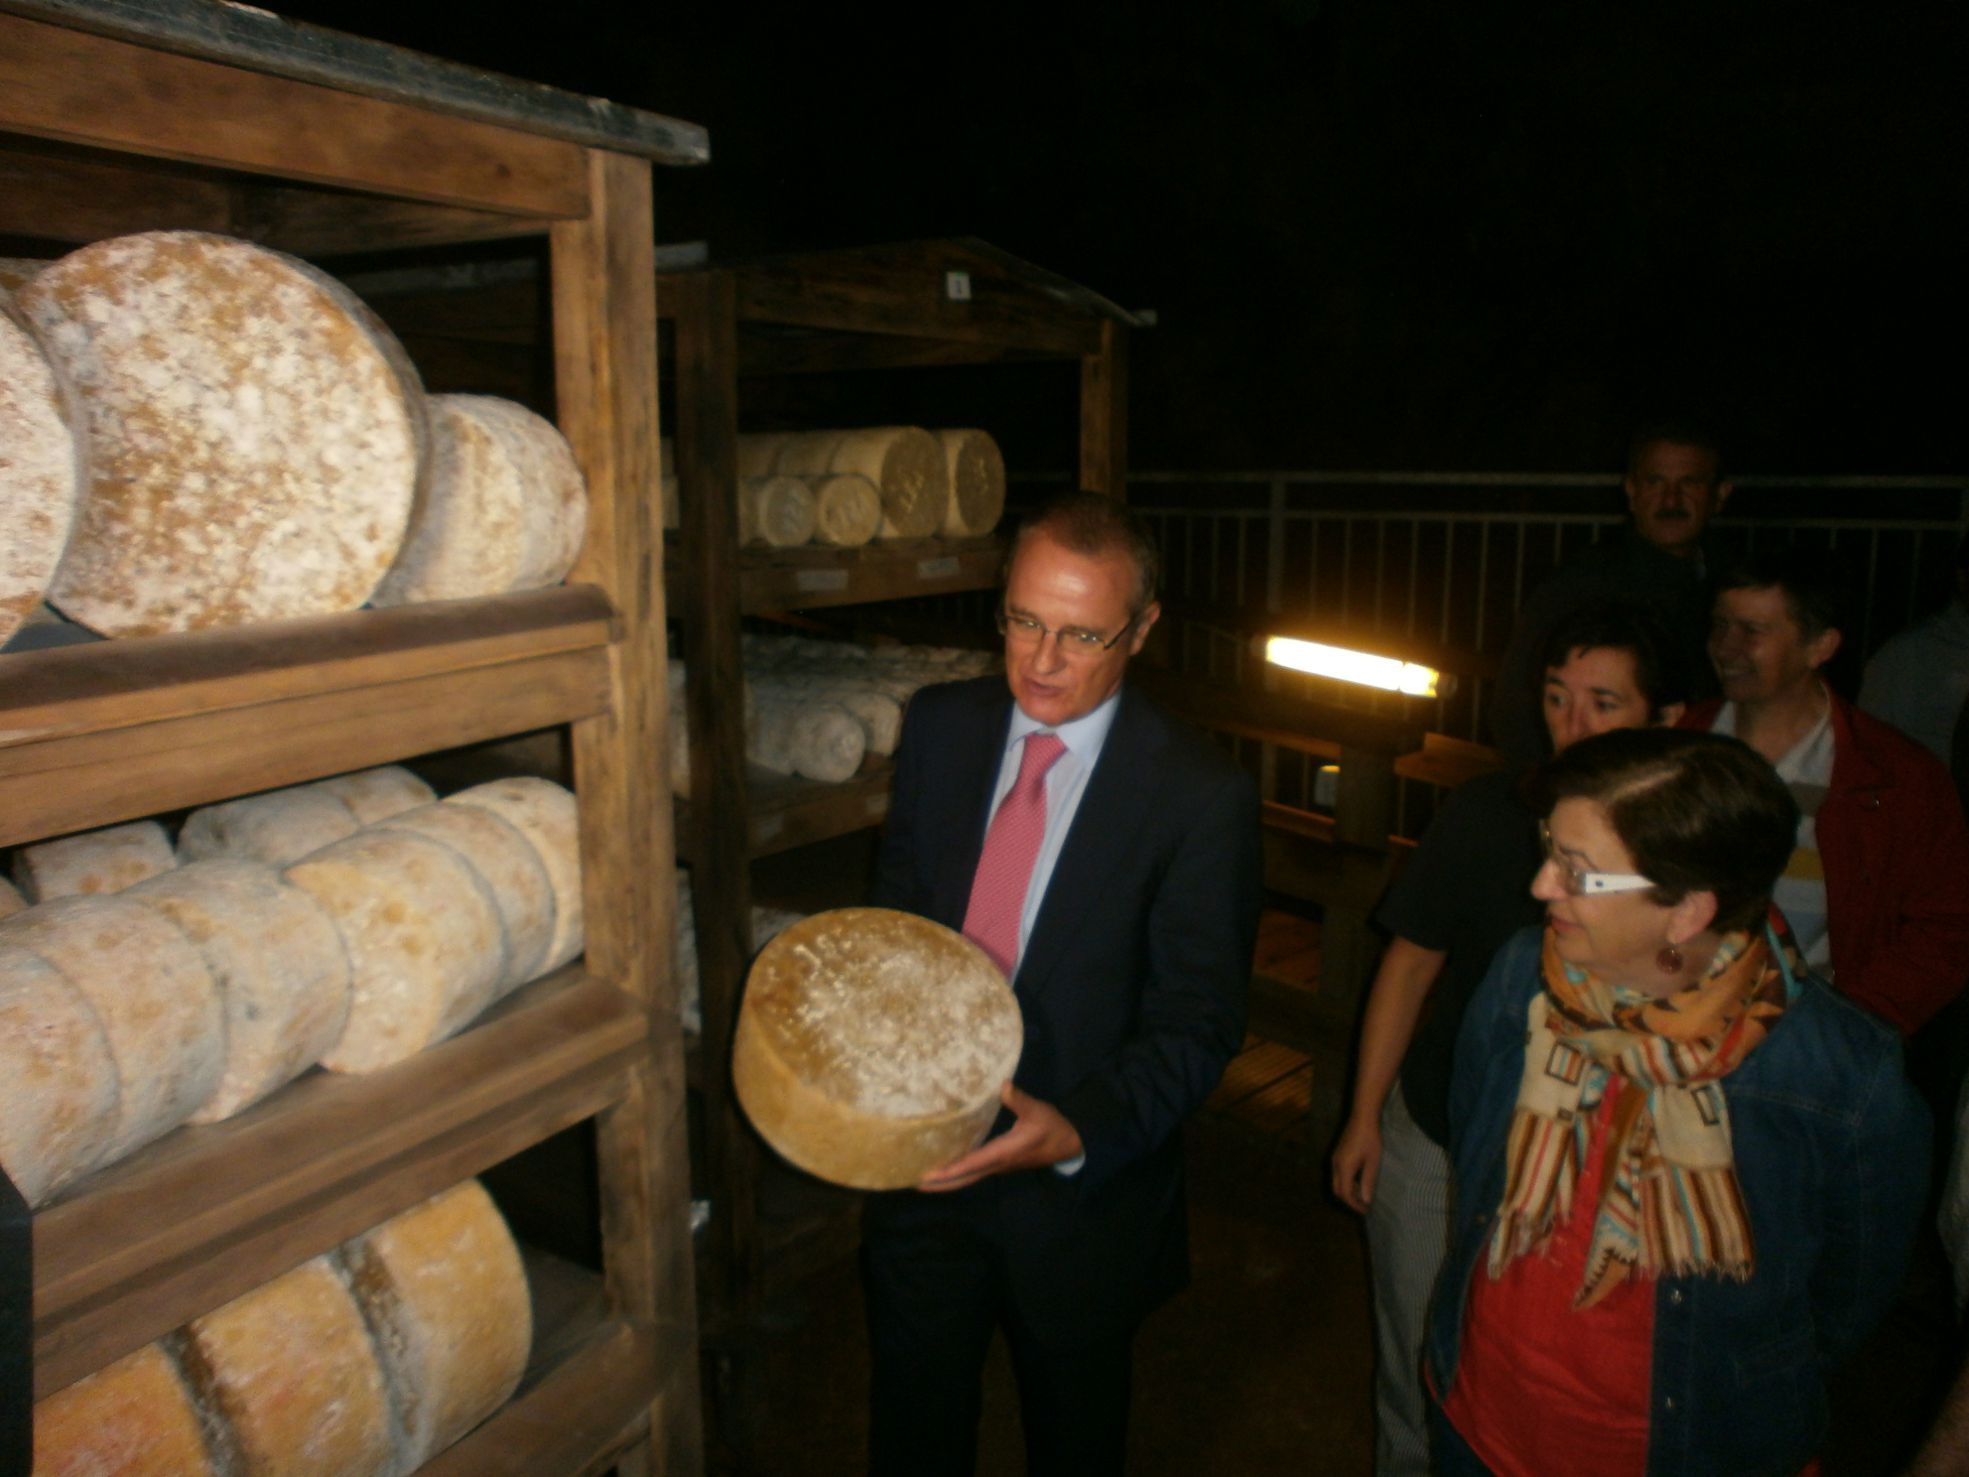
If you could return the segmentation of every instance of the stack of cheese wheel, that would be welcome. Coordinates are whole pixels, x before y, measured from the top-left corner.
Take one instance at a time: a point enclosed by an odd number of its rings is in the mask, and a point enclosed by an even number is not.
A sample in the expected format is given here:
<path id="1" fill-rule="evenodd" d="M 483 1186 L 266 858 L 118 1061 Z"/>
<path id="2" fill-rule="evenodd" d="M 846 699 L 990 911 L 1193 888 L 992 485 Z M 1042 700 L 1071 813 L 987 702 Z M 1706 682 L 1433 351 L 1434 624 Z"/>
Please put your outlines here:
<path id="1" fill-rule="evenodd" d="M 515 828 L 533 846 L 551 886 L 554 919 L 550 945 L 536 969 L 542 972 L 558 969 L 582 954 L 585 939 L 580 840 L 580 817 L 574 794 L 558 784 L 536 777 L 511 777 L 469 788 L 446 799 L 445 804 L 486 809 Z"/>
<path id="2" fill-rule="evenodd" d="M 739 535 L 741 542 L 776 547 L 798 546 L 812 541 L 816 531 L 816 507 L 814 494 L 806 481 L 788 474 L 741 478 L 739 493 Z"/>
<path id="3" fill-rule="evenodd" d="M 866 544 L 877 535 L 883 524 L 883 504 L 881 494 L 869 478 L 857 472 L 835 472 L 810 478 L 815 504 L 815 541 L 828 546 L 848 548 Z"/>
<path id="4" fill-rule="evenodd" d="M 85 490 L 72 535 L 47 597 L 63 613 L 109 636 L 138 635 L 352 610 L 366 602 L 396 557 L 413 504 L 427 431 L 422 391 L 415 372 L 388 330 L 347 290 L 303 262 L 246 242 L 195 232 L 165 232 L 113 238 L 88 245 L 50 265 L 20 289 L 19 302 L 49 358 L 73 385 L 83 406 Z"/>
<path id="5" fill-rule="evenodd" d="M 1022 1024 L 1012 992 L 984 952 L 959 934 L 918 916 L 884 909 L 856 908 L 817 914 L 785 929 L 765 947 L 751 970 L 735 1036 L 732 1075 L 737 1095 L 760 1134 L 793 1164 L 830 1181 L 866 1190 L 913 1186 L 926 1171 L 972 1149 L 989 1129 L 1022 1048 Z"/>
<path id="6" fill-rule="evenodd" d="M 11 1070 L 27 1072 L 46 1088 L 33 1094 L 28 1116 L 47 1119 L 28 1141 L 7 1143 L 8 1173 L 19 1183 L 40 1185 L 42 1197 L 89 1168 L 114 1161 L 186 1121 L 211 1097 L 224 1069 L 226 1028 L 220 992 L 202 955 L 175 923 L 120 894 L 63 898 L 26 910 L 0 923 L 0 992 L 22 1007 L 0 1039 Z M 52 1030 L 76 1053 L 74 1061 L 35 1064 Z M 84 1002 L 83 1013 L 59 996 L 42 966 L 51 967 L 61 982 Z M 105 1130 L 97 1110 L 106 1099 L 113 1105 Z M 94 1131 L 64 1132 L 83 1122 L 96 1125 Z M 102 1045 L 84 1041 L 92 1025 Z"/>
<path id="7" fill-rule="evenodd" d="M 121 895 L 159 913 L 176 925 L 200 952 L 221 994 L 226 1026 L 223 1070 L 212 1093 L 190 1118 L 194 1122 L 218 1121 L 243 1110 L 312 1067 L 343 1033 L 350 1005 L 350 970 L 346 951 L 333 921 L 308 894 L 283 882 L 278 872 L 264 863 L 240 858 L 221 858 L 190 864 L 137 885 Z"/>
<path id="8" fill-rule="evenodd" d="M 0 285 L 0 644 L 4 644 L 33 613 L 54 578 L 69 541 L 81 484 L 82 417 L 71 389 L 50 364 L 4 285 Z"/>
<path id="9" fill-rule="evenodd" d="M 866 750 L 866 732 L 850 710 L 837 703 L 762 689 L 756 700 L 757 721 L 747 730 L 747 758 L 761 767 L 777 774 L 792 774 L 827 783 L 841 783 L 858 773 Z"/>
<path id="10" fill-rule="evenodd" d="M 109 1477 L 113 1474 L 153 1474 L 163 1477 L 218 1477 L 204 1421 L 185 1381 L 178 1361 L 162 1341 L 151 1343 L 35 1404 L 33 1412 L 34 1477 Z"/>
<path id="11" fill-rule="evenodd" d="M 812 432 L 790 435 L 779 445 L 774 470 L 810 476 L 845 473 L 858 473 L 872 482 L 880 497 L 883 515 L 877 537 L 885 539 L 922 538 L 935 534 L 943 519 L 948 501 L 948 476 L 943 448 L 931 434 L 917 427 L 883 427 L 866 429 Z"/>
<path id="12" fill-rule="evenodd" d="M 980 429 L 943 429 L 935 433 L 945 455 L 950 494 L 938 531 L 946 537 L 979 537 L 990 533 L 1002 518 L 1006 489 L 1006 471 L 1003 456 L 994 438 Z"/>
<path id="13" fill-rule="evenodd" d="M 169 837 L 155 820 L 145 820 L 82 833 L 25 846 L 16 855 L 13 873 L 23 895 L 33 903 L 72 895 L 114 893 L 176 867 L 177 861 Z"/>
<path id="14" fill-rule="evenodd" d="M 37 1206 L 103 1160 L 115 1128 L 119 1094 L 116 1065 L 100 1020 L 86 999 L 46 960 L 0 937 L 0 1078 L 9 1083 L 10 1107 L 0 1115 L 0 1165 L 30 1206 Z"/>
<path id="15" fill-rule="evenodd" d="M 432 466 L 412 514 L 402 549 L 371 600 L 379 606 L 504 593 L 559 584 L 579 554 L 586 523 L 586 489 L 567 439 L 549 422 L 514 402 L 476 394 L 431 396 Z"/>
<path id="16" fill-rule="evenodd" d="M 176 852 L 182 861 L 199 861 L 221 856 L 250 857 L 279 867 L 354 834 L 363 826 L 434 800 L 434 793 L 419 777 L 398 766 L 386 766 L 229 801 L 193 811 L 180 830 Z"/>
<path id="17" fill-rule="evenodd" d="M 740 480 L 795 476 L 809 488 L 813 501 L 813 541 L 832 547 L 859 547 L 877 536 L 884 522 L 884 497 L 876 482 L 860 470 L 832 470 L 830 464 L 845 432 L 814 433 L 752 433 L 738 437 L 737 464 Z"/>

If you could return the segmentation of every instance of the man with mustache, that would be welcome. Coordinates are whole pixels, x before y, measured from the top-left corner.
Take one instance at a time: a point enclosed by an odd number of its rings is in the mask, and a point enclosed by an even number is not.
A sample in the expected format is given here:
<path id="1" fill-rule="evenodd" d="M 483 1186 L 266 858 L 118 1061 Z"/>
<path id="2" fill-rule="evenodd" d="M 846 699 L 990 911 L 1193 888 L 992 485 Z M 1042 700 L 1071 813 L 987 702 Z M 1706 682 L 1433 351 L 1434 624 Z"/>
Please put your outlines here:
<path id="1" fill-rule="evenodd" d="M 1709 574 L 1715 562 L 1704 538 L 1709 523 L 1726 505 L 1733 486 L 1724 478 L 1717 439 L 1703 428 L 1685 421 L 1657 421 L 1644 425 L 1631 439 L 1623 485 L 1631 521 L 1623 533 L 1592 544 L 1556 571 L 1528 596 L 1500 665 L 1490 712 L 1493 740 L 1514 768 L 1544 759 L 1548 751 L 1541 707 L 1544 652 L 1554 626 L 1583 606 L 1610 599 L 1638 603 L 1650 609 L 1666 627 L 1696 682 L 1695 698 L 1713 695 L 1705 649 L 1710 610 Z"/>

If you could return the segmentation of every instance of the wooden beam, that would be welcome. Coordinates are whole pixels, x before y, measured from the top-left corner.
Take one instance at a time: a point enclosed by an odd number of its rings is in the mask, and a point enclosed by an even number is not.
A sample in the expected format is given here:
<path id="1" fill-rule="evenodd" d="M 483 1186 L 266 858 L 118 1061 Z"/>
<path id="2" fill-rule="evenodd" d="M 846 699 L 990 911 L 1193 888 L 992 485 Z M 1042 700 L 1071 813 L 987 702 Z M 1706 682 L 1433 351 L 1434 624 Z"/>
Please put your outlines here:
<path id="1" fill-rule="evenodd" d="M 586 179 L 580 146 L 317 86 L 0 14 L 0 130 L 154 157 L 230 168 L 430 202 L 544 218 L 567 218 L 586 214 Z"/>
<path id="2" fill-rule="evenodd" d="M 670 797 L 663 781 L 667 703 L 664 593 L 657 474 L 656 306 L 650 165 L 621 155 L 590 152 L 579 175 L 593 214 L 555 226 L 550 236 L 555 360 L 561 422 L 591 489 L 588 538 L 575 573 L 605 588 L 615 605 L 623 636 L 611 650 L 614 708 L 573 727 L 573 750 L 581 808 L 588 965 L 631 991 L 649 1014 L 654 1045 L 622 1099 L 597 1119 L 605 1273 L 611 1298 L 630 1318 L 695 1324 L 682 1050 L 674 977 L 674 879 Z M 702 1445 L 694 1361 L 650 1410 L 651 1449 L 626 1452 L 619 1471 L 700 1472 Z"/>
<path id="3" fill-rule="evenodd" d="M 1099 323 L 1099 347 L 1081 357 L 1080 458 L 1079 488 L 1126 500 L 1128 430 L 1126 340 L 1124 327 L 1110 320 Z"/>
<path id="4" fill-rule="evenodd" d="M 750 265 L 736 271 L 736 310 L 741 320 L 935 339 L 952 342 L 1012 346 L 1069 356 L 1095 352 L 1099 346 L 1099 325 L 1092 319 L 1066 313 L 1052 303 L 1041 308 L 1018 298 L 992 295 L 987 282 L 973 281 L 974 296 L 968 301 L 948 300 L 942 275 L 928 271 L 907 276 L 834 256 Z"/>
<path id="5" fill-rule="evenodd" d="M 970 340 L 942 340 L 891 334 L 819 332 L 780 336 L 761 332 L 740 334 L 739 372 L 750 377 L 843 371 L 1045 361 L 1073 357 L 1056 349 Z"/>
<path id="6" fill-rule="evenodd" d="M 238 198 L 222 179 L 184 167 L 131 164 L 69 151 L 10 148 L 0 149 L 0 232 L 77 244 L 143 230 L 184 229 L 236 234 Z"/>

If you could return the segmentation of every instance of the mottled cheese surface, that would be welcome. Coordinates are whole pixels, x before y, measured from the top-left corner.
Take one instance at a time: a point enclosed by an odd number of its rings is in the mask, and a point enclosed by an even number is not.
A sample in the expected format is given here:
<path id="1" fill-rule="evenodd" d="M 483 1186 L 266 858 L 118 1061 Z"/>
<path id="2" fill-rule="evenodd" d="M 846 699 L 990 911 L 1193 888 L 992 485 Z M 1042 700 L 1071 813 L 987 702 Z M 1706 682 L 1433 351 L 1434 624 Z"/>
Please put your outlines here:
<path id="1" fill-rule="evenodd" d="M 0 286 L 0 643 L 4 643 L 33 612 L 53 578 L 68 543 L 78 501 L 81 460 L 81 415 L 71 392 L 49 362 L 4 286 Z"/>

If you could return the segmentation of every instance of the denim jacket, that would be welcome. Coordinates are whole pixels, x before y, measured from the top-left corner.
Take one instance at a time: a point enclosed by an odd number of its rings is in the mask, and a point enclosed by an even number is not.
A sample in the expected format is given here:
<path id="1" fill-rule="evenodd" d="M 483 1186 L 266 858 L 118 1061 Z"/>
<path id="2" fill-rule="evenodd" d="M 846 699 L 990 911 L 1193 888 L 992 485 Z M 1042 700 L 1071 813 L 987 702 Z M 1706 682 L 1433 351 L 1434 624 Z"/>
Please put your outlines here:
<path id="1" fill-rule="evenodd" d="M 1655 1293 L 1648 1472 L 1653 1474 L 1793 1477 L 1816 1453 L 1827 1424 L 1827 1379 L 1888 1310 L 1901 1285 L 1924 1199 L 1930 1127 L 1927 1112 L 1905 1079 L 1899 1039 L 1889 1028 L 1810 977 L 1795 981 L 1792 1003 L 1770 1035 L 1724 1080 L 1736 1168 L 1751 1225 L 1756 1269 L 1747 1283 L 1710 1276 L 1661 1278 Z M 1541 931 L 1527 928 L 1501 950 L 1470 1006 L 1457 1047 L 1451 1099 L 1456 1211 L 1452 1242 L 1430 1313 L 1425 1352 L 1431 1387 L 1445 1397 L 1455 1377 L 1468 1287 L 1481 1274 L 1505 1176 L 1505 1144 L 1522 1072 L 1530 999 L 1540 988 Z"/>

